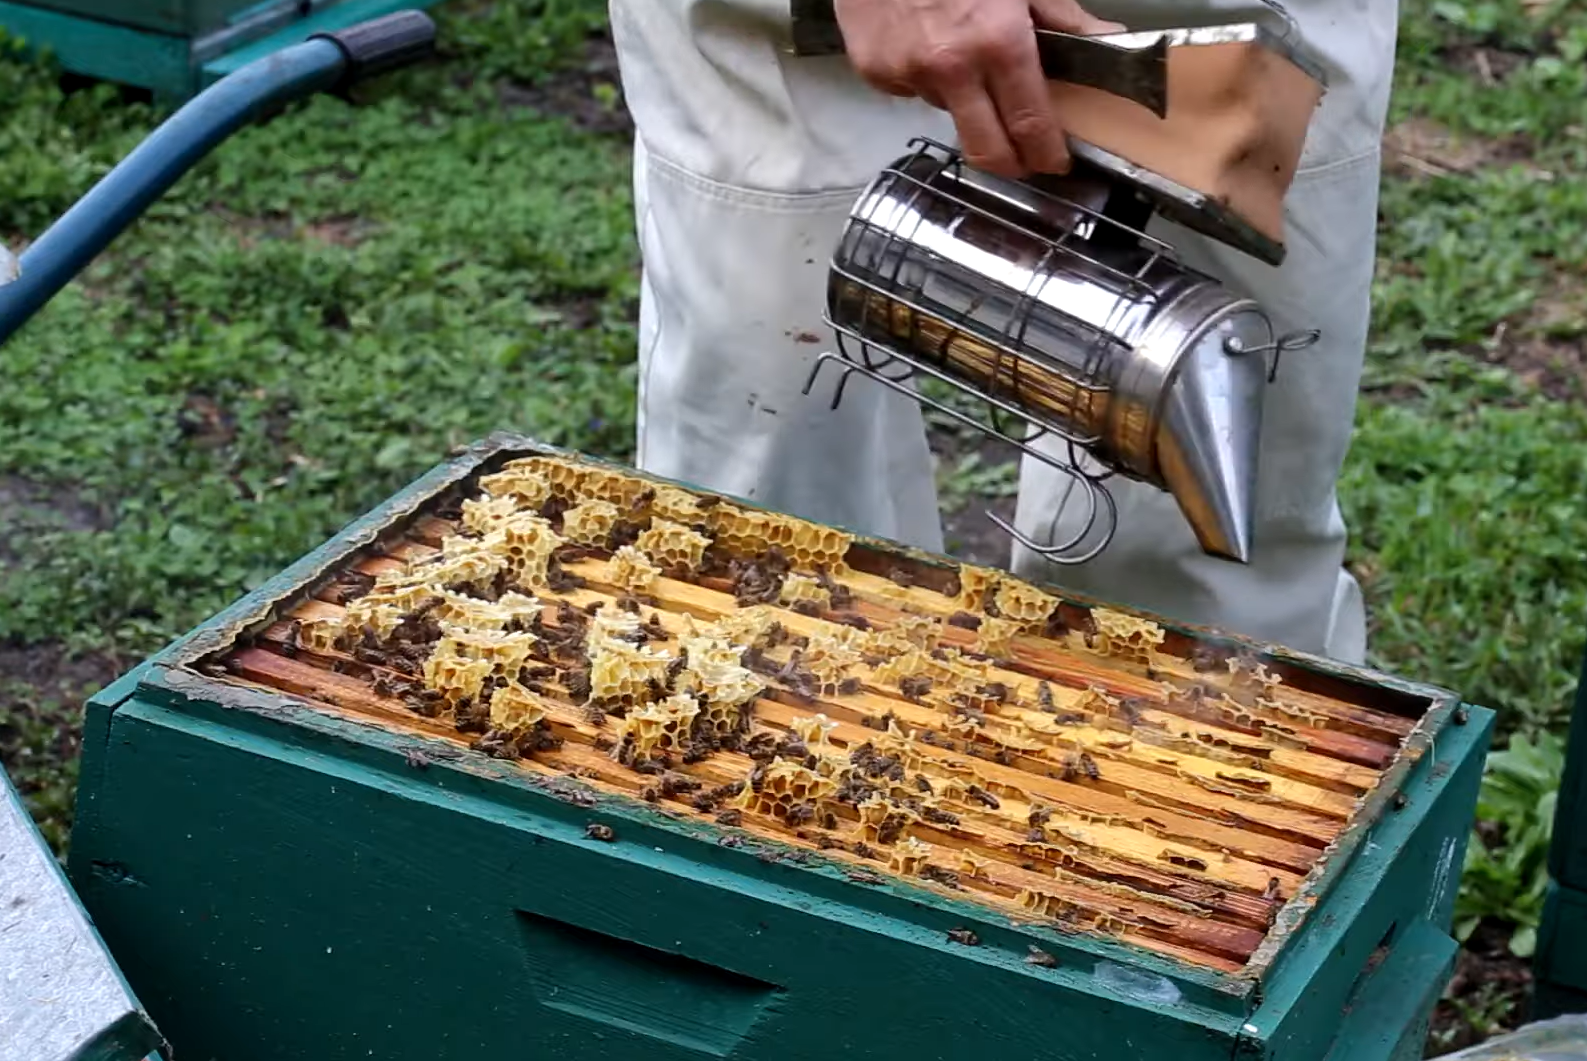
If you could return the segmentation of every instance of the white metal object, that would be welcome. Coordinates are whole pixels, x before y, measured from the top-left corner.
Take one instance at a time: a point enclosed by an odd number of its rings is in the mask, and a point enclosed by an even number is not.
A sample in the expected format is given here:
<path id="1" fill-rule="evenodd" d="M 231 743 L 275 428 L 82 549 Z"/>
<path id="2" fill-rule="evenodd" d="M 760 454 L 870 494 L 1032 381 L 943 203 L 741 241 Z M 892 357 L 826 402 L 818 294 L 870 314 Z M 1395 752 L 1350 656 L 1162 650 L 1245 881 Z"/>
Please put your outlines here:
<path id="1" fill-rule="evenodd" d="M 1070 476 L 1089 510 L 1082 530 L 1068 541 L 1040 547 L 998 520 L 1020 543 L 1058 563 L 1081 563 L 1096 556 L 1111 540 L 1116 510 L 1104 481 L 1116 473 L 1170 491 L 1206 553 L 1241 562 L 1249 561 L 1263 393 L 1282 351 L 1310 345 L 1317 333 L 1279 337 L 1261 307 L 1178 261 L 1171 247 L 1143 231 L 1153 206 L 1105 169 L 1078 166 L 1074 176 L 1041 185 L 1000 179 L 968 168 L 954 149 L 919 139 L 912 154 L 887 167 L 856 203 L 832 260 L 826 319 L 837 335 L 837 349 L 818 358 L 805 391 L 828 364 L 841 371 L 832 404 L 840 403 L 849 376 L 857 372 L 971 424 Z M 916 393 L 914 382 L 929 376 L 986 403 L 990 426 Z M 1085 469 L 1082 451 L 1103 467 L 1100 473 Z"/>
<path id="2" fill-rule="evenodd" d="M 166 1045 L 131 993 L 4 772 L 0 770 L 0 1057 L 33 1061 L 72 1061 L 89 1056 L 104 1061 L 140 1061 Z"/>

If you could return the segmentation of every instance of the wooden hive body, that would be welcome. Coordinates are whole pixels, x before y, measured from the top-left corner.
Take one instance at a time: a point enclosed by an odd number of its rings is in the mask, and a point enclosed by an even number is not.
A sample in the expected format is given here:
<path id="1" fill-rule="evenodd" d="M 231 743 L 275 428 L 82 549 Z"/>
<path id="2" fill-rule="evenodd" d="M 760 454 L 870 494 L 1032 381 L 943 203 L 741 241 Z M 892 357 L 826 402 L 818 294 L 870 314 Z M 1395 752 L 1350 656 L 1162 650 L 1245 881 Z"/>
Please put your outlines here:
<path id="1" fill-rule="evenodd" d="M 91 703 L 71 872 L 89 911 L 175 1048 L 197 1057 L 857 1057 L 1230 1058 L 1406 1057 L 1455 951 L 1447 928 L 1492 716 L 1444 692 L 1138 616 L 501 436 L 434 471 L 273 581 L 126 676 Z"/>

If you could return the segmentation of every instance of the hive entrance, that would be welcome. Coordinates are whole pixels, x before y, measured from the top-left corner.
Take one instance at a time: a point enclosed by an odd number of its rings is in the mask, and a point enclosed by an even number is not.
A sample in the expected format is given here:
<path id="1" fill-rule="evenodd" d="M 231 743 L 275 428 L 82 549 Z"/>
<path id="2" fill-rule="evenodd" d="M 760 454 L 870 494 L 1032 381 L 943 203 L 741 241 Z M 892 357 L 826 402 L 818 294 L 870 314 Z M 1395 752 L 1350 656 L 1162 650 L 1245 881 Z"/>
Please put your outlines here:
<path id="1" fill-rule="evenodd" d="M 406 728 L 466 741 L 478 751 L 801 846 L 1065 931 L 1102 933 L 1215 970 L 1240 970 L 1265 937 L 1275 914 L 1357 812 L 1415 722 L 1284 684 L 1256 660 L 1182 659 L 1164 652 L 1164 631 L 1149 622 L 1096 608 L 1079 624 L 1055 597 L 1003 573 L 966 566 L 927 589 L 904 558 L 884 576 L 849 566 L 850 537 L 830 528 L 750 509 L 570 458 L 531 456 L 484 477 L 460 506 L 416 519 L 404 540 L 342 572 L 314 598 L 220 661 L 218 673 Z"/>

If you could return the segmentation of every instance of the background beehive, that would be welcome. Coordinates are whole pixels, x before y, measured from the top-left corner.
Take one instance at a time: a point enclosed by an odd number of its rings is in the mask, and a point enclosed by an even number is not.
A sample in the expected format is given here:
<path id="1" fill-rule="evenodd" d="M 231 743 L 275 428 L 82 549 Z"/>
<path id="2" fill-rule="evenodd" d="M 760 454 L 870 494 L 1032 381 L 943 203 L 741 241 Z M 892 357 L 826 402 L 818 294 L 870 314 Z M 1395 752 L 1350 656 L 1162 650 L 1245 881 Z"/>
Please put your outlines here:
<path id="1" fill-rule="evenodd" d="M 1416 720 L 1286 685 L 1259 660 L 1211 654 L 1182 659 L 1165 651 L 1165 631 L 1141 618 L 1076 606 L 1000 572 L 962 566 L 955 572 L 873 556 L 840 532 L 565 458 L 529 457 L 486 477 L 448 510 L 417 519 L 406 539 L 365 560 L 220 664 L 232 676 L 298 693 L 327 706 L 466 741 L 481 751 L 818 850 L 842 860 L 981 902 L 1012 917 L 1113 936 L 1207 968 L 1237 971 L 1253 957 L 1280 909 L 1359 812 Z"/>

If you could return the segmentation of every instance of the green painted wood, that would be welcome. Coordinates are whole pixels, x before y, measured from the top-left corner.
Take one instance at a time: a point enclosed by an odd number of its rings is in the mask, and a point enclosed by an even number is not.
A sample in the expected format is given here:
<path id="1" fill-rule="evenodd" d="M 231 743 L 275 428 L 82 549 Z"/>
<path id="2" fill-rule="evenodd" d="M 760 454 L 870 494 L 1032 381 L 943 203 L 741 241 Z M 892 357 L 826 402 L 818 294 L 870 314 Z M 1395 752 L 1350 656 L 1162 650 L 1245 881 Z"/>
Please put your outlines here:
<path id="1" fill-rule="evenodd" d="M 240 15 L 261 5 L 259 0 L 29 0 L 33 6 L 65 14 L 82 16 L 95 21 L 156 31 L 178 36 L 195 37 L 222 27 Z M 283 6 L 283 0 L 272 0 L 272 6 Z"/>
<path id="2" fill-rule="evenodd" d="M 341 0 L 317 5 L 307 15 L 285 0 L 67 0 L 0 0 L 0 31 L 25 40 L 33 51 L 48 51 L 67 71 L 91 78 L 147 89 L 169 104 L 179 103 L 252 61 L 303 41 L 315 33 L 337 30 L 400 10 L 433 8 L 441 0 Z"/>
<path id="3" fill-rule="evenodd" d="M 135 699 L 114 711 L 100 820 L 73 848 L 73 874 L 111 945 L 179 1056 L 316 1059 L 473 1057 L 646 1058 L 756 1057 L 1146 1059 L 1168 1051 L 1185 1060 L 1227 1058 L 1241 1019 L 1149 997 L 1153 984 L 1111 990 L 1092 967 L 1041 969 L 1024 963 L 1016 932 L 989 925 L 978 948 L 947 941 L 956 921 L 897 900 L 886 913 L 811 895 L 798 868 L 712 844 L 709 861 L 692 849 L 700 843 L 549 793 L 522 807 L 508 805 L 443 761 L 420 770 L 392 752 L 381 770 L 348 759 L 343 744 L 284 721 L 253 716 L 250 728 L 229 726 L 223 711 L 186 714 Z M 613 844 L 584 837 L 589 820 L 613 825 Z"/>
<path id="4" fill-rule="evenodd" d="M 22 39 L 33 52 L 48 51 L 64 70 L 84 76 L 147 89 L 160 95 L 181 98 L 191 93 L 195 81 L 189 41 L 185 38 L 109 23 L 28 4 L 0 0 L 0 28 L 9 36 Z"/>
<path id="5" fill-rule="evenodd" d="M 1459 946 L 1446 932 L 1423 920 L 1401 934 L 1372 973 L 1362 979 L 1343 1012 L 1343 1025 L 1325 1061 L 1415 1061 L 1423 1056 L 1431 1014 L 1454 968 Z"/>
<path id="6" fill-rule="evenodd" d="M 1587 995 L 1587 892 L 1563 886 L 1557 882 L 1551 882 L 1546 898 L 1538 938 L 1538 947 L 1534 957 L 1534 974 L 1537 982 L 1570 992 Z"/>
<path id="7" fill-rule="evenodd" d="M 1495 714 L 1469 705 L 1461 716 L 1467 721 L 1445 728 L 1400 789 L 1405 798 L 1373 824 L 1349 869 L 1274 967 L 1264 986 L 1264 998 L 1245 1030 L 1273 1058 L 1323 1057 L 1369 973 L 1393 955 L 1397 964 L 1416 963 L 1454 946 L 1450 933 L 1454 901 Z M 1402 1005 L 1394 1033 L 1427 1017 L 1442 988 L 1441 983 Z"/>
<path id="8" fill-rule="evenodd" d="M 1566 887 L 1587 891 L 1587 656 L 1584 656 L 1567 739 L 1565 764 L 1558 796 L 1551 842 L 1549 864 L 1552 877 Z"/>
<path id="9" fill-rule="evenodd" d="M 1576 990 L 1546 981 L 1540 980 L 1534 982 L 1528 1017 L 1529 1021 L 1541 1021 L 1568 1014 L 1587 1013 L 1587 991 Z"/>
<path id="10" fill-rule="evenodd" d="M 305 40 L 314 33 L 334 31 L 402 10 L 427 9 L 436 6 L 441 0 L 344 0 L 333 6 L 321 9 L 284 27 L 278 31 L 203 64 L 199 72 L 199 87 L 206 86 L 257 59 Z"/>

